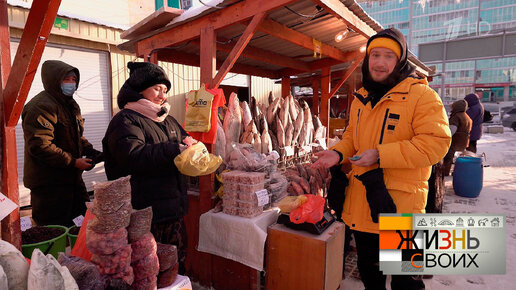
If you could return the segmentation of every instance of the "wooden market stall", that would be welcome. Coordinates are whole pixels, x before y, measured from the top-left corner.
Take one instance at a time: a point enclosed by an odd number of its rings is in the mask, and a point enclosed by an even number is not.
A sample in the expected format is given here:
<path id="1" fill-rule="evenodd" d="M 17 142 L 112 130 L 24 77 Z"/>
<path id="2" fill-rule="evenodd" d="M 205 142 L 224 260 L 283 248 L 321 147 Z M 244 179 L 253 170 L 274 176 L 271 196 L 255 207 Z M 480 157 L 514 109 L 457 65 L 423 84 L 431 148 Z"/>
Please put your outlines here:
<path id="1" fill-rule="evenodd" d="M 324 127 L 329 125 L 329 101 L 360 65 L 364 56 L 367 39 L 384 28 L 368 16 L 354 0 L 272 0 L 266 1 L 244 0 L 220 0 L 208 2 L 204 7 L 187 10 L 163 26 L 164 12 L 158 11 L 130 29 L 123 35 L 129 40 L 118 47 L 150 62 L 162 61 L 200 67 L 200 82 L 214 88 L 218 87 L 228 72 L 244 74 L 281 80 L 283 98 L 290 94 L 292 85 L 299 85 L 305 80 L 308 85 L 314 87 L 314 92 L 320 91 L 320 102 L 314 102 L 313 112 L 318 113 Z M 213 208 L 214 175 L 200 177 L 199 195 L 189 195 L 190 207 L 186 218 L 188 239 L 187 268 L 189 276 L 205 285 L 210 285 L 216 288 L 253 289 L 259 287 L 260 279 L 258 271 L 229 260 L 197 251 L 199 222 L 199 216 Z M 429 69 L 412 56 L 410 60 L 418 66 L 419 74 L 428 75 Z M 349 93 L 356 89 L 355 81 L 343 89 Z M 222 283 L 223 276 L 232 278 Z M 344 35 L 342 39 L 337 38 L 338 33 Z"/>

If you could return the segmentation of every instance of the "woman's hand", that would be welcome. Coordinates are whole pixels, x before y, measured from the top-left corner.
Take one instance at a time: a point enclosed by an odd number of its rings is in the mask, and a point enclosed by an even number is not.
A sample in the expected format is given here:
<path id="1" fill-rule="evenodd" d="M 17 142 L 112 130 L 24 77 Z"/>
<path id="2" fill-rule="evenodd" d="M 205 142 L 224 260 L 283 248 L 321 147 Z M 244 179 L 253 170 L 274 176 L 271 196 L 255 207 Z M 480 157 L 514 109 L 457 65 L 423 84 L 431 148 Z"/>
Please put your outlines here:
<path id="1" fill-rule="evenodd" d="M 315 163 L 310 166 L 313 168 L 321 167 L 325 168 L 329 168 L 337 164 L 338 163 L 340 158 L 338 153 L 333 150 L 325 150 L 315 153 L 315 156 L 319 157 L 318 158 L 318 159 Z"/>

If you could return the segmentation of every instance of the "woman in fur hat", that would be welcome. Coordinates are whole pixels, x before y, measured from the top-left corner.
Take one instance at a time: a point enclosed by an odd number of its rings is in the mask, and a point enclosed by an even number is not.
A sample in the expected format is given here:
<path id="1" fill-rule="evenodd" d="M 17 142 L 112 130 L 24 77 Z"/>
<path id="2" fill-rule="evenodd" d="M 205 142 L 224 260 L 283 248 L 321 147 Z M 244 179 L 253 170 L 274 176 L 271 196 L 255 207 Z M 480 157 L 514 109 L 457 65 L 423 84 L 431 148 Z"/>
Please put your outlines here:
<path id="1" fill-rule="evenodd" d="M 184 264 L 186 253 L 186 231 L 184 219 L 188 209 L 188 200 L 186 190 L 186 178 L 178 170 L 172 160 L 181 152 L 186 138 L 186 142 L 191 139 L 175 119 L 168 114 L 170 106 L 166 101 L 167 93 L 170 89 L 171 84 L 164 70 L 155 64 L 144 62 L 129 62 L 130 77 L 126 80 L 119 93 L 117 99 L 118 105 L 121 111 L 116 114 L 111 121 L 102 142 L 105 155 L 105 167 L 107 178 L 112 180 L 125 176 L 131 175 L 132 204 L 134 209 L 141 209 L 152 206 L 153 217 L 151 230 L 157 242 L 165 244 L 173 244 L 177 246 L 180 266 L 179 274 L 185 272 Z"/>

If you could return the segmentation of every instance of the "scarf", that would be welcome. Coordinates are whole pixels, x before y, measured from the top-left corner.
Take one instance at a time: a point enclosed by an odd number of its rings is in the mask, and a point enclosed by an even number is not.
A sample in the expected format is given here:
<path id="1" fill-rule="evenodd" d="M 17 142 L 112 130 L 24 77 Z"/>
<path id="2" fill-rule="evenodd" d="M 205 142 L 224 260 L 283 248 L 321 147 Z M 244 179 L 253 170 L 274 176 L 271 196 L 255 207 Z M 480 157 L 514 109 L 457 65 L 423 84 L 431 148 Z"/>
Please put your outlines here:
<path id="1" fill-rule="evenodd" d="M 128 102 L 124 107 L 124 109 L 129 109 L 135 111 L 152 120 L 156 122 L 163 122 L 166 118 L 170 109 L 170 105 L 166 102 L 162 105 L 156 104 L 144 98 L 142 98 L 135 102 Z"/>

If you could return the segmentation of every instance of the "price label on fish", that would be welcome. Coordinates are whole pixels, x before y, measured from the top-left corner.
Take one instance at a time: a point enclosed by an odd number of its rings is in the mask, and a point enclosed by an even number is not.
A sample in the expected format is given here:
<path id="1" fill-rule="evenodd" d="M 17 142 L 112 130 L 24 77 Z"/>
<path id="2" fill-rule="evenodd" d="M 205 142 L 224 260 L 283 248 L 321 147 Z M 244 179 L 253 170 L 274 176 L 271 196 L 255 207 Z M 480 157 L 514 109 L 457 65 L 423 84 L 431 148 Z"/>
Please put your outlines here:
<path id="1" fill-rule="evenodd" d="M 17 208 L 17 205 L 11 200 L 1 193 L 0 194 L 0 220 L 2 220 L 14 210 Z"/>
<path id="2" fill-rule="evenodd" d="M 255 193 L 257 197 L 258 202 L 258 206 L 263 206 L 269 203 L 269 197 L 268 193 L 266 189 L 261 189 L 263 190 L 256 191 Z"/>
<path id="3" fill-rule="evenodd" d="M 294 154 L 294 148 L 291 146 L 286 146 L 284 147 L 285 151 L 287 157 L 295 155 Z"/>

